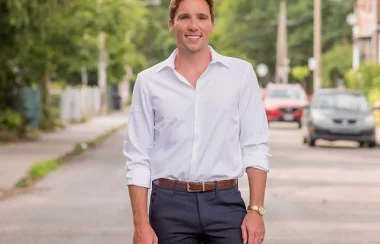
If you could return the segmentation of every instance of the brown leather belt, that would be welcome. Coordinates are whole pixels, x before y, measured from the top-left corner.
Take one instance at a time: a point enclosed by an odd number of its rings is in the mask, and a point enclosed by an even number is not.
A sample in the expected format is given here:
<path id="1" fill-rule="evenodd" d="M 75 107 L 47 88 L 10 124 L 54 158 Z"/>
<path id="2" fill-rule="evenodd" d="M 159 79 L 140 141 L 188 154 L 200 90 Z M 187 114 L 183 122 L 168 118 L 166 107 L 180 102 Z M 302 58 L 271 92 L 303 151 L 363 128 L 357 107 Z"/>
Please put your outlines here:
<path id="1" fill-rule="evenodd" d="M 184 190 L 190 192 L 201 192 L 210 191 L 216 189 L 216 183 L 218 188 L 219 189 L 223 189 L 231 187 L 238 184 L 238 180 L 236 179 L 233 179 L 229 180 L 225 180 L 214 182 L 190 182 L 178 181 L 177 184 L 178 184 L 177 189 L 180 190 Z M 176 181 L 174 180 L 166 179 L 162 178 L 152 181 L 155 185 L 171 189 L 175 188 Z"/>

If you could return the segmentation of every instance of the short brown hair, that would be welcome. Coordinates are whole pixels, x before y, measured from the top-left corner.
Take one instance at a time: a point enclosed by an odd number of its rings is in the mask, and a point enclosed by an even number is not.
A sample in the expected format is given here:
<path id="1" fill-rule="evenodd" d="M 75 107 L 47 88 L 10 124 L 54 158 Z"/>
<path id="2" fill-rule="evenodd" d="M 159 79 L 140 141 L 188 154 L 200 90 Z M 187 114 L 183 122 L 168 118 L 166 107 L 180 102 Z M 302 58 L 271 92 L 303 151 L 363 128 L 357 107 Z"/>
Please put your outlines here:
<path id="1" fill-rule="evenodd" d="M 169 7 L 169 16 L 170 20 L 174 21 L 174 19 L 175 15 L 180 3 L 183 0 L 171 0 Z M 205 0 L 209 6 L 211 17 L 212 22 L 214 22 L 215 15 L 214 0 Z"/>

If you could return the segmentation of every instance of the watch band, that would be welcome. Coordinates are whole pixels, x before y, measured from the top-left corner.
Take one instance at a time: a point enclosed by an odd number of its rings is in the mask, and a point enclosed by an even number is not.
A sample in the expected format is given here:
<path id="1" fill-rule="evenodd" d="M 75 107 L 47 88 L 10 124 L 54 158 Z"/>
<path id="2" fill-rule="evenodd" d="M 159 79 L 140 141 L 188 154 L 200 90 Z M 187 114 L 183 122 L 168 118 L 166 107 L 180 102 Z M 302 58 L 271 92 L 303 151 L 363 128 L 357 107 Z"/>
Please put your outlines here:
<path id="1" fill-rule="evenodd" d="M 265 210 L 263 206 L 251 205 L 250 204 L 247 208 L 247 210 L 251 210 L 256 211 L 259 215 L 263 216 L 265 212 Z"/>

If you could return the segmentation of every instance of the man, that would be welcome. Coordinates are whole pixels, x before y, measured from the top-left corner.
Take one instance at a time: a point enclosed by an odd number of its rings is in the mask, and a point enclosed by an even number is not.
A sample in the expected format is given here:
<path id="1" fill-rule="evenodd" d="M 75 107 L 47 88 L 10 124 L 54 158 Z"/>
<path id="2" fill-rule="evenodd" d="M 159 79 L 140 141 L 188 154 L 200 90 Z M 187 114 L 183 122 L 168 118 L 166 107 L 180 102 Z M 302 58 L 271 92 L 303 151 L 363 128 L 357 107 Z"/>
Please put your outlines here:
<path id="1" fill-rule="evenodd" d="M 208 44 L 209 35 L 214 31 L 214 0 L 172 0 L 169 9 L 169 29 L 176 36 L 177 48 L 168 59 L 138 74 L 134 89 L 127 133 L 124 144 L 124 152 L 127 158 L 127 180 L 132 208 L 135 231 L 134 236 L 134 244 L 194 244 L 241 243 L 258 244 L 263 242 L 265 230 L 263 216 L 264 196 L 268 166 L 269 149 L 268 142 L 268 126 L 256 76 L 250 63 L 236 58 L 226 57 L 219 54 Z M 250 202 L 247 210 L 238 188 L 238 180 L 246 172 L 248 176 L 250 189 Z M 148 213 L 147 194 L 149 188 L 152 188 Z"/>

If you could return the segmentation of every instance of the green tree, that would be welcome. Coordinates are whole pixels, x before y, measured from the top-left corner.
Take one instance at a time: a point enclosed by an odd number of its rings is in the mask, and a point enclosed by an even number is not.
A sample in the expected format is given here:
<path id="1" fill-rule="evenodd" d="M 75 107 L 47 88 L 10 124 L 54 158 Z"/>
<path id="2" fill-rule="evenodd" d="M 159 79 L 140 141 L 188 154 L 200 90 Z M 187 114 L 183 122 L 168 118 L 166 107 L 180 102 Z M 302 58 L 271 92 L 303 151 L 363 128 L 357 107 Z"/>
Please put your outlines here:
<path id="1" fill-rule="evenodd" d="M 215 34 L 211 42 L 219 49 L 226 54 L 244 58 L 259 63 L 265 63 L 269 66 L 272 76 L 275 70 L 276 56 L 277 28 L 278 22 L 280 1 L 276 0 L 257 0 L 253 1 L 245 0 L 235 1 L 221 0 L 217 6 L 217 18 Z M 295 0 L 287 0 L 288 45 L 289 57 L 292 66 L 304 65 L 308 62 L 308 58 L 313 57 L 313 1 Z M 323 9 L 322 26 L 322 42 L 323 52 L 327 51 L 337 44 L 350 42 L 352 31 L 351 27 L 346 22 L 346 16 L 353 11 L 354 1 L 350 0 L 345 1 L 325 0 L 322 5 Z"/>
<path id="2" fill-rule="evenodd" d="M 4 69 L 0 70 L 0 86 L 5 93 L 0 93 L 0 106 L 5 109 L 17 110 L 13 100 L 17 101 L 17 90 L 23 86 L 37 86 L 42 89 L 43 119 L 42 128 L 54 126 L 54 121 L 51 115 L 49 96 L 49 85 L 55 81 L 63 81 L 73 84 L 80 84 L 80 73 L 82 68 L 86 67 L 96 83 L 96 76 L 98 53 L 98 33 L 103 32 L 106 36 L 106 48 L 109 54 L 108 73 L 108 79 L 110 83 L 118 82 L 122 80 L 125 74 L 125 68 L 128 63 L 136 64 L 144 62 L 144 57 L 140 53 L 133 37 L 140 32 L 145 22 L 144 17 L 147 12 L 141 1 L 134 0 L 130 1 L 120 0 L 103 0 L 103 4 L 100 9 L 97 1 L 89 0 L 9 0 L 0 2 L 0 36 L 4 38 L 0 47 L 0 63 Z"/>
<path id="3" fill-rule="evenodd" d="M 56 37 L 56 30 L 52 24 L 54 22 L 56 14 L 70 2 L 61 0 L 42 1 L 32 0 L 28 1 L 16 0 L 12 1 L 8 0 L 2 7 L 2 12 L 6 12 L 5 18 L 2 23 L 9 32 L 4 34 L 10 34 L 9 40 L 13 40 L 12 49 L 8 52 L 14 55 L 6 57 L 2 56 L 1 58 L 6 67 L 6 71 L 9 75 L 5 77 L 4 83 L 12 82 L 17 79 L 21 83 L 27 84 L 36 83 L 41 85 L 43 109 L 43 118 L 49 120 L 50 114 L 47 108 L 48 98 L 48 86 L 54 66 L 53 60 L 56 58 L 56 49 L 51 48 L 53 41 Z M 17 100 L 19 84 L 10 88 L 14 95 L 13 99 Z"/>
<path id="4" fill-rule="evenodd" d="M 140 29 L 136 34 L 134 38 L 135 49 L 139 51 L 140 55 L 144 57 L 143 62 L 136 62 L 135 68 L 137 72 L 154 65 L 158 63 L 167 58 L 176 47 L 176 43 L 175 39 L 174 34 L 169 31 L 168 24 L 169 15 L 168 14 L 168 7 L 171 0 L 161 0 L 161 5 L 157 6 L 147 6 L 147 13 Z"/>
<path id="5" fill-rule="evenodd" d="M 322 87 L 335 87 L 338 79 L 344 78 L 345 72 L 351 69 L 352 65 L 352 54 L 353 52 L 351 44 L 346 44 L 342 45 L 337 45 L 330 50 L 323 54 L 322 61 L 323 66 L 322 73 Z"/>

